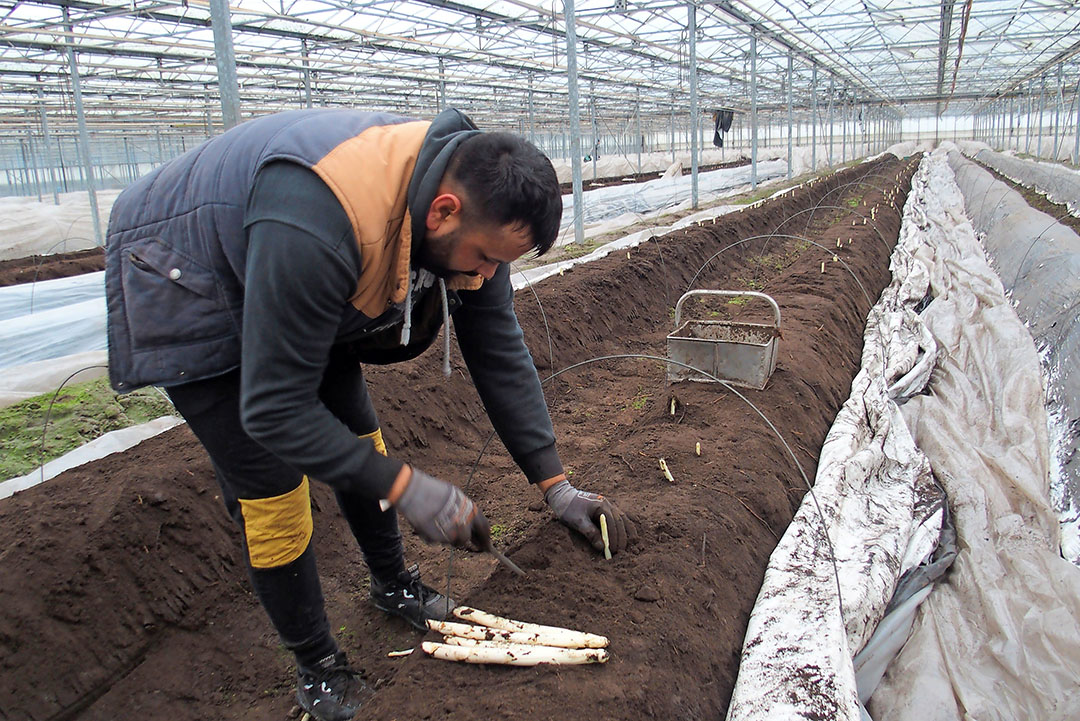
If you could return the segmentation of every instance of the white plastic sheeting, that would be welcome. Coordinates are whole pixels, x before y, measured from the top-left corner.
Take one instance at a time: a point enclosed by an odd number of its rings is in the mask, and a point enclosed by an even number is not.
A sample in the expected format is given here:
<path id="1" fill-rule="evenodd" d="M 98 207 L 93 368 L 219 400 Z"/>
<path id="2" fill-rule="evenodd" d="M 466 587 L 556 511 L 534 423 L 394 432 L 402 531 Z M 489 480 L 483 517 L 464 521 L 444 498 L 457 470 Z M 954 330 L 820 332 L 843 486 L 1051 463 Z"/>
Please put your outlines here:
<path id="1" fill-rule="evenodd" d="M 64 356 L 59 358 L 6 368 L 0 374 L 0 408 L 35 396 L 54 391 L 70 376 L 77 373 L 71 382 L 82 383 L 104 375 L 107 369 L 107 351 L 98 350 Z"/>
<path id="2" fill-rule="evenodd" d="M 67 470 L 116 452 L 124 451 L 145 440 L 184 422 L 181 418 L 174 416 L 164 416 L 152 421 L 107 433 L 92 441 L 50 462 L 26 475 L 0 482 L 0 499 L 8 498 L 15 493 L 37 485 L 54 477 Z"/>
<path id="3" fill-rule="evenodd" d="M 40 312 L 89 300 L 104 297 L 104 271 L 70 277 L 26 283 L 0 288 L 0 321 Z"/>
<path id="4" fill-rule="evenodd" d="M 0 370 L 91 351 L 102 350 L 106 347 L 105 326 L 104 271 L 72 277 L 21 284 L 0 288 Z"/>
<path id="5" fill-rule="evenodd" d="M 20 258 L 36 254 L 62 253 L 96 247 L 88 193 L 83 192 L 60 194 L 60 205 L 55 205 L 50 198 L 40 203 L 36 198 L 16 197 L 0 198 L 0 260 Z M 105 227 L 110 209 L 120 190 L 98 190 L 97 195 L 101 227 Z"/>
<path id="6" fill-rule="evenodd" d="M 98 298 L 41 312 L 0 321 L 0 369 L 92 350 L 106 349 L 106 319 L 105 300 L 103 296 Z"/>
<path id="7" fill-rule="evenodd" d="M 1056 543 L 1057 523 L 1047 497 L 1048 453 L 1046 419 L 1038 357 L 1032 339 L 1007 301 L 1001 282 L 985 261 L 942 149 L 930 157 L 926 199 L 920 223 L 927 228 L 930 243 L 927 257 L 933 300 L 922 315 L 938 346 L 939 358 L 928 394 L 913 396 L 900 411 L 947 493 L 955 521 L 959 552 L 946 582 L 938 584 L 920 609 L 912 634 L 869 703 L 875 721 L 1029 720 L 1050 721 L 1076 718 L 1080 704 L 1080 570 L 1059 556 Z"/>
<path id="8" fill-rule="evenodd" d="M 901 417 L 898 404 L 924 388 L 934 367 L 935 345 L 914 310 L 929 286 L 925 267 L 916 257 L 924 242 L 919 220 L 926 190 L 926 170 L 920 170 L 906 205 L 900 239 L 892 259 L 893 281 L 870 312 L 864 337 L 862 366 L 823 446 L 813 492 L 807 495 L 772 557 L 747 630 L 739 673 L 728 712 L 728 721 L 804 719 L 858 720 L 862 716 L 853 657 L 866 642 L 884 614 L 901 575 L 928 559 L 936 548 L 943 521 L 943 497 Z"/>
<path id="9" fill-rule="evenodd" d="M 978 147 L 972 142 L 961 147 L 964 153 L 995 170 L 1015 182 L 1034 189 L 1056 203 L 1066 206 L 1072 215 L 1080 217 L 1080 172 L 1065 167 L 1056 163 L 1035 161 L 1018 158 L 1013 155 L 994 151 L 986 147 Z"/>
<path id="10" fill-rule="evenodd" d="M 1080 354 L 1080 238 L 1072 229 L 1057 222 L 1049 216 L 1028 206 L 1021 195 L 957 153 L 951 153 L 950 160 L 965 199 L 967 210 L 1018 314 L 1028 327 L 1040 350 L 1047 380 L 1053 442 L 1051 499 L 1059 514 L 1062 526 L 1062 550 L 1066 558 L 1080 565 L 1080 372 L 1076 369 Z"/>
<path id="11" fill-rule="evenodd" d="M 690 199 L 692 195 L 692 176 L 684 175 L 624 185 L 598 188 L 583 193 L 584 199 L 583 223 L 595 223 L 626 213 L 641 214 L 675 206 Z M 749 184 L 751 173 L 750 165 L 699 173 L 698 181 L 700 202 L 706 202 L 710 196 L 717 196 Z M 758 163 L 758 182 L 765 182 L 785 176 L 787 171 L 787 161 L 774 160 Z M 564 195 L 563 199 L 564 207 L 561 225 L 565 234 L 574 222 L 573 195 Z"/>

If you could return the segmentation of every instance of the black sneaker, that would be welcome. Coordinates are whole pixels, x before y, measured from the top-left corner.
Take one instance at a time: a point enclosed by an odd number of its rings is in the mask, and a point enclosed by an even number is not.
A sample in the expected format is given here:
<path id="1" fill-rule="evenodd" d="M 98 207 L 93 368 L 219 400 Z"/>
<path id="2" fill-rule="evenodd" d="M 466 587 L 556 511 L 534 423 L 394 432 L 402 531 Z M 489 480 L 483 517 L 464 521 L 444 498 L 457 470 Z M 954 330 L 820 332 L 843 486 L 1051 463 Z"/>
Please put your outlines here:
<path id="1" fill-rule="evenodd" d="M 345 652 L 338 652 L 319 661 L 311 669 L 298 669 L 297 698 L 300 707 L 317 721 L 350 721 L 359 709 L 367 690 L 367 686 L 347 664 Z"/>
<path id="2" fill-rule="evenodd" d="M 372 577 L 370 589 L 371 597 L 375 606 L 386 613 L 402 617 L 418 629 L 427 631 L 426 621 L 430 619 L 435 620 L 445 620 L 456 605 L 454 601 L 440 594 L 432 588 L 421 583 L 418 566 L 414 564 L 393 580 L 386 582 L 381 582 Z"/>

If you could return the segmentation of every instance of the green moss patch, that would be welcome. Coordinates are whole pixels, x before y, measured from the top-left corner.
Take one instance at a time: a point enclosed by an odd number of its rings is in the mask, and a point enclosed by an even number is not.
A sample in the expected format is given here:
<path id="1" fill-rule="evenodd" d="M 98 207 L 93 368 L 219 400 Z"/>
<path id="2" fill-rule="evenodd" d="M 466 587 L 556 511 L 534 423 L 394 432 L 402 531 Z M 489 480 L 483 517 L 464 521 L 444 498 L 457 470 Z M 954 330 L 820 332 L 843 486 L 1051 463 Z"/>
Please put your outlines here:
<path id="1" fill-rule="evenodd" d="M 109 386 L 106 378 L 66 386 L 57 394 L 53 392 L 31 398 L 0 410 L 0 441 L 5 451 L 0 457 L 0 480 L 25 475 L 41 464 L 54 459 L 108 432 L 146 422 L 165 415 L 176 415 L 174 408 L 163 394 L 151 387 L 119 396 Z M 43 448 L 43 428 L 48 413 L 48 427 L 44 431 Z"/>

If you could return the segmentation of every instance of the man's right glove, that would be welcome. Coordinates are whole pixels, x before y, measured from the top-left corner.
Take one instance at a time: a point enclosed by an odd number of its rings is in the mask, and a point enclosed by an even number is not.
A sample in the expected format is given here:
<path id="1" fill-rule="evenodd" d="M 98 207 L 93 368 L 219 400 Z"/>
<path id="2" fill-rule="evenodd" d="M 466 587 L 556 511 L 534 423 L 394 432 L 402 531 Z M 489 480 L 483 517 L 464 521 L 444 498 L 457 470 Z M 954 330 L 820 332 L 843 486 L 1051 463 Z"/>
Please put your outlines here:
<path id="1" fill-rule="evenodd" d="M 576 489 L 566 480 L 562 480 L 548 488 L 543 499 L 562 523 L 582 534 L 598 552 L 603 552 L 604 546 L 600 524 L 600 514 L 605 515 L 609 538 L 609 546 L 612 553 L 617 553 L 625 549 L 628 540 L 625 516 L 615 505 L 601 495 Z"/>
<path id="2" fill-rule="evenodd" d="M 413 467 L 410 479 L 395 506 L 426 542 L 466 547 L 471 543 L 478 549 L 486 548 L 490 543 L 490 526 L 488 521 L 475 505 L 457 486 L 433 477 Z"/>

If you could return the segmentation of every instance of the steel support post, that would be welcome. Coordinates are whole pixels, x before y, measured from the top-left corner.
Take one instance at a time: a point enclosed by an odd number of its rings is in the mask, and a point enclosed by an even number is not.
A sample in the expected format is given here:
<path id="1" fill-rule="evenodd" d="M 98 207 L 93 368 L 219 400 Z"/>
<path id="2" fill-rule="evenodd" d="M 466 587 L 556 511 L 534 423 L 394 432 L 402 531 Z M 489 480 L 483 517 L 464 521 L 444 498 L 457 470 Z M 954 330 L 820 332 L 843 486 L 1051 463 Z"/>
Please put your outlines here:
<path id="1" fill-rule="evenodd" d="M 848 98 L 845 96 L 842 101 L 840 110 L 841 120 L 841 142 L 842 146 L 841 161 L 841 165 L 846 164 L 847 160 L 847 130 L 848 108 Z"/>
<path id="2" fill-rule="evenodd" d="M 1004 149 L 1008 147 L 1010 131 L 1011 107 L 1010 108 L 1011 99 L 1003 98 L 1001 102 L 1001 113 L 1000 117 L 1001 123 L 1001 147 Z"/>
<path id="3" fill-rule="evenodd" d="M 125 135 L 123 138 L 123 145 L 126 164 L 130 183 L 136 181 L 136 173 L 129 141 L 128 137 Z"/>
<path id="4" fill-rule="evenodd" d="M 751 183 L 752 190 L 757 188 L 758 138 L 758 114 L 757 91 L 757 36 L 755 31 L 751 36 L 750 52 L 751 68 Z"/>
<path id="5" fill-rule="evenodd" d="M 40 85 L 41 80 L 39 76 L 38 80 L 39 84 L 37 91 L 40 121 L 43 137 L 44 162 L 48 168 L 49 178 L 55 205 L 59 205 L 59 193 L 55 166 L 53 161 L 48 121 L 44 103 L 44 96 L 42 87 Z"/>
<path id="6" fill-rule="evenodd" d="M 817 80 L 818 70 L 815 62 L 812 68 L 812 89 L 811 100 L 812 104 L 811 123 L 812 166 L 811 170 L 816 172 L 817 130 L 817 121 L 818 117 L 817 102 Z"/>
<path id="7" fill-rule="evenodd" d="M 692 208 L 698 209 L 698 168 L 699 140 L 697 131 L 698 115 L 697 63 L 696 52 L 696 36 L 697 32 L 696 15 L 696 6 L 693 1 L 688 4 L 688 28 L 690 75 L 690 124 L 691 146 L 691 164 Z"/>
<path id="8" fill-rule="evenodd" d="M 92 165 L 89 147 L 89 137 L 82 99 L 81 84 L 74 49 L 74 36 L 68 7 L 63 5 L 62 10 L 65 31 L 69 35 L 67 49 L 67 55 L 76 110 L 79 136 L 79 149 L 85 171 L 88 194 L 96 245 L 100 246 L 104 245 Z"/>
<path id="9" fill-rule="evenodd" d="M 592 149 L 590 155 L 592 159 L 592 179 L 594 182 L 597 178 L 597 157 L 600 143 L 598 135 L 596 115 L 596 108 L 595 86 L 592 80 L 589 88 L 590 96 L 590 104 L 591 133 Z"/>
<path id="10" fill-rule="evenodd" d="M 829 167 L 833 166 L 833 149 L 834 135 L 833 114 L 834 96 L 833 98 L 834 86 L 834 77 L 830 74 L 829 83 L 829 95 L 828 118 L 829 143 L 827 157 Z"/>
<path id="11" fill-rule="evenodd" d="M 439 83 L 438 87 L 439 91 L 439 96 L 438 107 L 439 113 L 447 109 L 446 93 L 445 70 L 445 63 L 444 58 L 440 56 L 438 59 Z M 530 127 L 531 125 L 532 95 L 532 76 L 530 73 L 529 80 L 529 97 Z"/>
<path id="12" fill-rule="evenodd" d="M 1033 80 L 1029 80 L 1028 85 L 1027 101 L 1026 124 L 1027 130 L 1025 144 L 1025 154 L 1030 154 L 1030 144 L 1032 132 L 1033 98 Z"/>
<path id="13" fill-rule="evenodd" d="M 643 138 L 641 133 L 640 110 L 640 87 L 635 87 L 635 144 L 637 147 L 637 173 L 640 175 L 642 171 L 642 164 Z"/>
<path id="14" fill-rule="evenodd" d="M 528 76 L 528 114 L 529 132 L 528 136 L 531 143 L 536 144 L 534 118 L 534 91 L 533 86 L 534 80 L 534 76 L 531 71 Z M 443 96 L 445 96 L 445 85 L 443 85 Z"/>
<path id="15" fill-rule="evenodd" d="M 1014 110 L 1015 98 L 1011 97 L 1003 99 L 1003 110 L 1002 114 L 1003 126 L 1003 144 L 1005 148 L 1011 147 L 1014 131 Z"/>
<path id="16" fill-rule="evenodd" d="M 788 118 L 787 131 L 788 148 L 787 157 L 788 169 L 787 178 L 790 180 L 793 176 L 792 159 L 793 149 L 792 145 L 793 121 L 793 58 L 790 50 L 788 54 L 787 82 L 788 86 L 787 101 Z"/>
<path id="17" fill-rule="evenodd" d="M 233 47 L 231 19 L 227 0 L 210 0 L 211 22 L 213 30 L 218 81 L 218 86 L 223 118 L 224 129 L 228 130 L 239 123 L 239 96 L 237 74 Z"/>
<path id="18" fill-rule="evenodd" d="M 64 161 L 63 144 L 62 139 L 58 138 L 56 139 L 57 147 L 58 166 L 61 176 L 62 192 L 66 193 L 69 191 L 68 174 L 67 168 Z"/>
<path id="19" fill-rule="evenodd" d="M 565 32 L 567 47 L 567 63 L 568 97 L 570 120 L 570 149 L 572 169 L 573 203 L 575 243 L 584 244 L 582 177 L 582 163 L 578 82 L 576 51 L 576 34 L 574 0 L 563 0 Z"/>
<path id="20" fill-rule="evenodd" d="M 1005 124 L 1006 103 L 1004 99 L 1000 99 L 996 105 L 995 119 L 998 127 L 996 141 L 999 150 L 1004 149 L 1005 145 Z"/>
<path id="21" fill-rule="evenodd" d="M 1000 100 L 992 104 L 989 109 L 989 117 L 991 129 L 991 146 L 997 150 L 1001 149 L 1000 141 L 1001 131 L 1001 120 L 999 112 L 1000 104 Z"/>
<path id="22" fill-rule="evenodd" d="M 1074 100 L 1076 104 L 1076 122 L 1073 157 L 1073 165 L 1080 165 L 1080 74 L 1078 77 Z"/>
<path id="23" fill-rule="evenodd" d="M 1061 123 L 1063 96 L 1063 64 L 1059 64 L 1058 68 L 1056 88 L 1056 98 L 1053 123 L 1054 127 L 1052 159 L 1055 163 L 1058 159 L 1061 133 Z"/>
<path id="24" fill-rule="evenodd" d="M 1041 78 L 1040 101 L 1038 124 L 1037 156 L 1041 158 L 1043 128 L 1044 124 L 1044 115 L 1046 103 L 1046 95 L 1045 91 L 1046 81 L 1046 77 L 1044 73 Z"/>
<path id="25" fill-rule="evenodd" d="M 674 163 L 676 158 L 675 141 L 675 130 L 674 111 L 676 94 L 672 91 L 671 95 L 670 116 L 670 144 L 672 163 Z"/>
<path id="26" fill-rule="evenodd" d="M 306 38 L 301 40 L 302 70 L 305 95 L 305 107 L 309 109 L 313 107 L 312 98 L 312 83 L 309 56 L 309 50 Z"/>
<path id="27" fill-rule="evenodd" d="M 34 153 L 32 131 L 27 128 L 27 137 L 25 141 L 20 138 L 20 144 L 23 160 L 23 165 L 27 180 L 27 189 L 32 191 L 30 194 L 37 194 L 38 202 L 42 202 L 42 195 L 40 178 Z"/>

